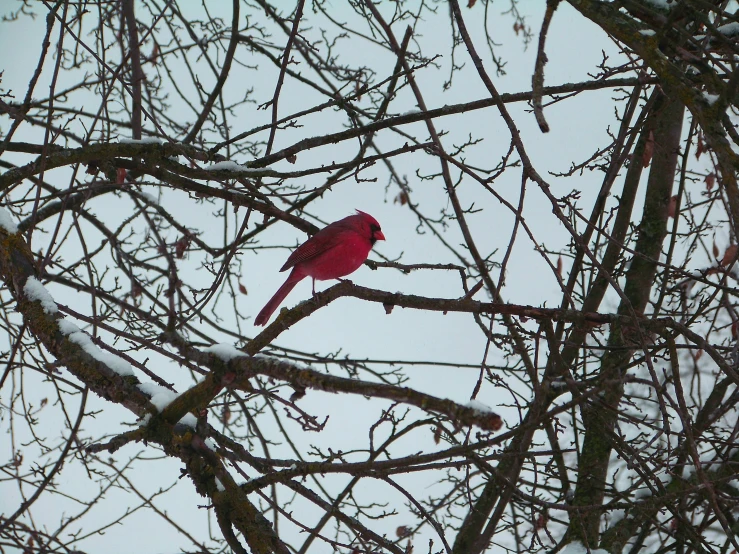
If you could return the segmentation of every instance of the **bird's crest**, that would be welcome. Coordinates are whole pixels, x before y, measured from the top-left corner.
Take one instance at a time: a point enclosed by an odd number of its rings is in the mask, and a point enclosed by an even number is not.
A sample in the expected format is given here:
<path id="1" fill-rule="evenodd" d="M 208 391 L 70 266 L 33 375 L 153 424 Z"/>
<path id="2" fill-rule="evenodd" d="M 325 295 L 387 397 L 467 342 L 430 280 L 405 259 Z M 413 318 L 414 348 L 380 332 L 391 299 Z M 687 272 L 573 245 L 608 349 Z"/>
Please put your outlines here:
<path id="1" fill-rule="evenodd" d="M 355 209 L 358 215 L 364 216 L 363 217 L 379 227 L 379 224 L 375 218 L 369 214 L 358 209 Z"/>

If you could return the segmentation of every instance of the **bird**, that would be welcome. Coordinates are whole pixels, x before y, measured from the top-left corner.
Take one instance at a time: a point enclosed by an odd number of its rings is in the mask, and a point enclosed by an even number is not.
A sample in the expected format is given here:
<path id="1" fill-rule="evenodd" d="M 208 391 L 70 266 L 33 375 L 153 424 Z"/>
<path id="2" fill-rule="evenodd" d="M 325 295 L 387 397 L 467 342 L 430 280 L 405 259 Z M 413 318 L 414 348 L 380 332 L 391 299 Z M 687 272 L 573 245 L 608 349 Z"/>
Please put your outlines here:
<path id="1" fill-rule="evenodd" d="M 386 239 L 376 219 L 367 213 L 356 209 L 357 213 L 334 222 L 322 229 L 292 252 L 280 270 L 280 273 L 292 268 L 290 275 L 253 321 L 255 326 L 265 325 L 271 316 L 294 287 L 305 277 L 311 277 L 313 281 L 313 292 L 315 296 L 315 281 L 337 279 L 353 273 L 363 264 L 376 241 Z"/>

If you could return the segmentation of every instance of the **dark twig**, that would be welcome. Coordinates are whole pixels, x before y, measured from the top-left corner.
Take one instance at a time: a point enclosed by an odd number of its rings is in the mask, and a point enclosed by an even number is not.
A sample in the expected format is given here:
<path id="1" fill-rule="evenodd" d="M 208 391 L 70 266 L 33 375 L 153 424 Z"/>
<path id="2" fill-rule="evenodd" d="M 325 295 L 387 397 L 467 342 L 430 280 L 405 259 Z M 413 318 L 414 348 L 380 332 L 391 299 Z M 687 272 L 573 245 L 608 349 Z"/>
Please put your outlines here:
<path id="1" fill-rule="evenodd" d="M 532 102 L 535 116 L 540 129 L 544 133 L 548 133 L 550 129 L 548 124 L 545 119 L 543 112 L 542 100 L 544 84 L 544 67 L 548 60 L 545 51 L 545 47 L 546 37 L 552 17 L 560 1 L 561 0 L 547 0 L 547 4 L 539 37 L 535 70 L 532 79 Z"/>
<path id="2" fill-rule="evenodd" d="M 193 142 L 206 120 L 210 114 L 216 100 L 220 94 L 227 80 L 238 43 L 238 39 L 239 33 L 238 29 L 240 9 L 240 0 L 233 0 L 232 9 L 231 37 L 224 61 L 216 84 L 200 112 L 196 121 L 191 128 L 187 135 L 183 140 L 184 144 Z"/>
<path id="3" fill-rule="evenodd" d="M 280 92 L 284 81 L 286 69 L 290 61 L 291 51 L 299 30 L 299 25 L 302 17 L 305 0 L 298 0 L 293 20 L 293 24 L 284 50 L 281 68 L 273 97 L 270 103 L 272 110 L 272 123 L 265 151 L 266 157 L 271 153 L 277 129 L 278 105 Z"/>
<path id="4" fill-rule="evenodd" d="M 138 140 L 142 138 L 142 84 L 145 79 L 141 64 L 138 33 L 136 17 L 134 11 L 134 0 L 123 0 L 121 6 L 126 21 L 126 25 L 128 32 L 129 45 L 132 74 L 131 84 L 132 88 L 132 119 L 131 119 L 133 139 Z"/>

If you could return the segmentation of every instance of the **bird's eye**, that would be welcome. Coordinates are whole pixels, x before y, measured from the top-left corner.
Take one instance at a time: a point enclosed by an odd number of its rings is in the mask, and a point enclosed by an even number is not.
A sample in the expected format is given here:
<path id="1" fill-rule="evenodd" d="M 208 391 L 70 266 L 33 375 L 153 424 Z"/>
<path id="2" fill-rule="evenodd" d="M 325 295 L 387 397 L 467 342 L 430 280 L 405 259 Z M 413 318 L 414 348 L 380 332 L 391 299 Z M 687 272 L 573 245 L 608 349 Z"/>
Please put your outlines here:
<path id="1" fill-rule="evenodd" d="M 381 230 L 380 226 L 375 224 L 370 224 L 370 229 L 373 234 Z"/>

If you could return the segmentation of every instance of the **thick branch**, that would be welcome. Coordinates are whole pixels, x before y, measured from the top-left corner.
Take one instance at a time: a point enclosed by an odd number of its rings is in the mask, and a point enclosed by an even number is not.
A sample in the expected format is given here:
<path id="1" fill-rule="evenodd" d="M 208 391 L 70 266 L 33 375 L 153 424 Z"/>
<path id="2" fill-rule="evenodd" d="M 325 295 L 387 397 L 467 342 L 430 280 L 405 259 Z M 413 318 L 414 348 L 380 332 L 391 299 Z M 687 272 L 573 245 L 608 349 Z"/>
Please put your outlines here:
<path id="1" fill-rule="evenodd" d="M 634 257 L 627 273 L 624 291 L 626 298 L 622 300 L 618 310 L 619 315 L 644 313 L 657 269 L 657 263 L 667 231 L 668 207 L 676 170 L 684 110 L 682 102 L 662 97 L 655 105 L 653 114 L 647 126 L 654 134 L 654 155 L 649 177 L 639 234 L 635 249 L 640 255 Z M 584 406 L 582 412 L 585 434 L 580 460 L 574 505 L 590 506 L 602 504 L 612 448 L 609 436 L 614 427 L 623 391 L 622 385 L 604 388 L 603 403 L 612 408 L 608 410 Z M 644 343 L 644 336 L 641 331 L 634 333 L 634 329 L 625 329 L 617 323 L 611 327 L 608 346 L 623 349 L 608 351 L 603 359 L 599 376 L 600 381 L 618 382 L 635 348 Z M 570 520 L 568 538 L 593 546 L 598 544 L 601 514 L 598 510 L 588 509 Z"/>

